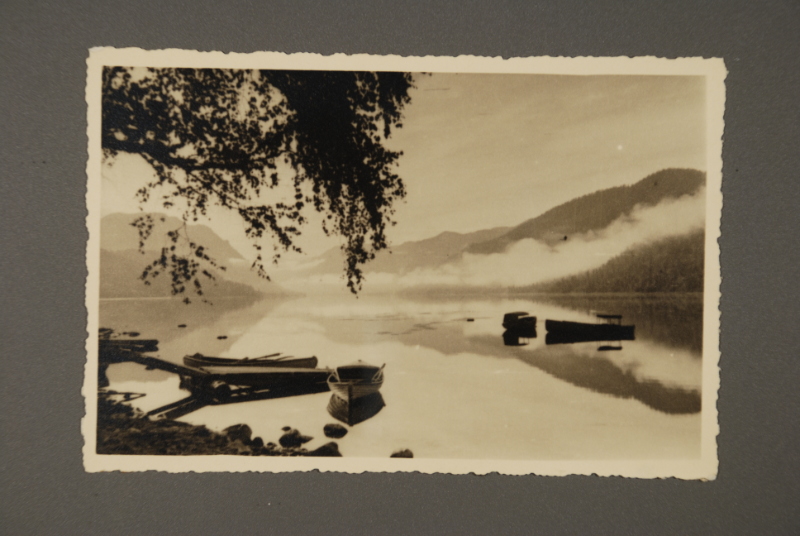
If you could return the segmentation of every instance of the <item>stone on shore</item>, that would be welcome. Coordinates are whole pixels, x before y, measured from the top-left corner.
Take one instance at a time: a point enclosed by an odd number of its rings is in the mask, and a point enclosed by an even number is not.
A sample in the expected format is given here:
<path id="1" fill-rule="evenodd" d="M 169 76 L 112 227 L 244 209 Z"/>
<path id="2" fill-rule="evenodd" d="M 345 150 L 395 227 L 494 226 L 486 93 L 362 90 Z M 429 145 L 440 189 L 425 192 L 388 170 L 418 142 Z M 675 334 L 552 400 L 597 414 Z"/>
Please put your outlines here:
<path id="1" fill-rule="evenodd" d="M 413 458 L 413 453 L 411 450 L 407 449 L 401 449 L 392 453 L 390 457 L 393 458 Z"/>
<path id="2" fill-rule="evenodd" d="M 313 439 L 313 437 L 303 435 L 296 429 L 291 429 L 280 437 L 279 442 L 282 447 L 286 448 L 297 447 Z"/>
<path id="3" fill-rule="evenodd" d="M 330 442 L 321 446 L 316 449 L 305 454 L 306 456 L 325 457 L 342 457 L 342 454 L 339 452 L 337 442 Z"/>
<path id="4" fill-rule="evenodd" d="M 333 423 L 331 424 L 326 424 L 323 430 L 326 437 L 337 439 L 344 437 L 348 432 L 347 428 L 337 423 Z"/>
<path id="5" fill-rule="evenodd" d="M 234 441 L 238 440 L 245 444 L 249 443 L 251 439 L 252 431 L 248 425 L 244 424 L 237 424 L 224 429 L 223 431 L 230 439 Z"/>

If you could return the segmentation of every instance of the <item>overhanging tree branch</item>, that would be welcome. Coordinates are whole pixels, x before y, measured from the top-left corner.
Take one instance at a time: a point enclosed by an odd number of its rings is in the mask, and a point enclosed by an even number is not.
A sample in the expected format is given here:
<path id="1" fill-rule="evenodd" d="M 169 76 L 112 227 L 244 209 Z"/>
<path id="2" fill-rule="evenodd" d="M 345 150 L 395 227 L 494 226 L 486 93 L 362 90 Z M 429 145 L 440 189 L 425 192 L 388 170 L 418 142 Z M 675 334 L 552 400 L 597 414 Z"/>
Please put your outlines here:
<path id="1" fill-rule="evenodd" d="M 361 266 L 387 246 L 386 227 L 393 225 L 394 203 L 405 196 L 405 186 L 394 170 L 401 153 L 387 150 L 383 144 L 394 128 L 401 128 L 402 108 L 410 101 L 411 75 L 402 73 L 195 69 L 140 69 L 107 66 L 103 74 L 103 150 L 109 159 L 121 152 L 139 154 L 152 166 L 158 179 L 139 190 L 139 201 L 146 201 L 154 189 L 160 189 L 164 206 L 171 206 L 177 198 L 187 202 L 184 221 L 195 220 L 213 204 L 232 210 L 241 217 L 258 253 L 254 267 L 262 276 L 267 277 L 261 253 L 261 239 L 272 238 L 275 263 L 283 250 L 300 250 L 294 244 L 310 207 L 325 215 L 324 232 L 343 237 L 344 271 L 349 289 L 356 294 L 364 281 Z M 208 261 L 205 254 L 188 258 L 173 252 L 158 259 L 156 265 L 173 274 L 196 274 L 201 268 L 192 263 Z M 265 202 L 264 192 L 278 186 L 284 180 L 290 180 L 295 193 L 293 202 Z M 186 285 L 173 285 L 173 294 L 186 293 Z M 139 229 L 141 244 L 149 238 L 142 225 Z"/>

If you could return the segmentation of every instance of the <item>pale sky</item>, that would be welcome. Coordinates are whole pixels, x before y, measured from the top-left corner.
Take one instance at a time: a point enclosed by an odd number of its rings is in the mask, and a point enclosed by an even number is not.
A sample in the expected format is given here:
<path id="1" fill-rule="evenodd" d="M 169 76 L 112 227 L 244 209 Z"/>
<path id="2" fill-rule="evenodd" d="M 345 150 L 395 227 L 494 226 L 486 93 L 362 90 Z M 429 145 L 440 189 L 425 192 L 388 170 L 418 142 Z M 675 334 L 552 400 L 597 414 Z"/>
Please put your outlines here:
<path id="1" fill-rule="evenodd" d="M 514 226 L 574 197 L 617 185 L 631 184 L 665 167 L 686 167 L 705 170 L 705 90 L 703 77 L 673 76 L 589 76 L 465 74 L 438 74 L 417 77 L 410 104 L 405 108 L 403 128 L 395 131 L 388 146 L 404 152 L 397 171 L 406 183 L 407 199 L 397 205 L 396 226 L 389 230 L 390 244 L 432 237 L 444 231 L 468 232 L 499 226 Z M 140 157 L 121 156 L 112 167 L 103 166 L 102 214 L 137 211 L 134 193 L 153 173 Z M 209 224 L 247 257 L 251 256 L 239 226 L 231 227 L 234 220 L 216 209 Z M 317 228 L 304 230 L 302 244 L 311 256 L 338 244 L 325 238 Z M 155 205 L 146 209 L 164 212 Z"/>
<path id="2" fill-rule="evenodd" d="M 704 79 L 695 77 L 498 75 L 467 74 L 442 74 L 419 78 L 405 115 L 404 127 L 393 136 L 392 146 L 404 151 L 399 170 L 408 187 L 406 203 L 398 208 L 393 240 L 397 243 L 429 237 L 445 230 L 468 232 L 497 226 L 514 226 L 572 198 L 617 185 L 633 183 L 658 170 L 669 167 L 689 167 L 705 170 Z"/>

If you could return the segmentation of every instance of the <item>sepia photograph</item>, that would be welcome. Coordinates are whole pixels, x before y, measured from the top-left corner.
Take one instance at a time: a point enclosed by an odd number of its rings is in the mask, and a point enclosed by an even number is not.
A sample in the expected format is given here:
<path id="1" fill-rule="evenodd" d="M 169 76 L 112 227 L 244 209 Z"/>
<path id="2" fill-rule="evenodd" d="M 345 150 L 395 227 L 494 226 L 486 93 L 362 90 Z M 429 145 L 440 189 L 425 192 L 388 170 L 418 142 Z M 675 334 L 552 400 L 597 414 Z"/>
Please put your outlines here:
<path id="1" fill-rule="evenodd" d="M 721 177 L 725 66 L 720 59 L 399 57 L 261 53 L 247 54 L 98 48 L 88 57 L 87 271 L 88 336 L 85 383 L 84 466 L 87 471 L 302 471 L 542 474 L 715 479 L 717 471 Z"/>

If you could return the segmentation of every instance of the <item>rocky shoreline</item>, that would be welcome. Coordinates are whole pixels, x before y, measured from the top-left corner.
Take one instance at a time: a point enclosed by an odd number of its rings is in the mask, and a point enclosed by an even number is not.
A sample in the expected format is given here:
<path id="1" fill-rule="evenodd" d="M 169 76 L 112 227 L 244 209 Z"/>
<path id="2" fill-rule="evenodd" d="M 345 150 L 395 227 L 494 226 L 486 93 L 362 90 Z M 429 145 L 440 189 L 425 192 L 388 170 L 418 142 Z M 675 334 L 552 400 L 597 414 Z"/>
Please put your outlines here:
<path id="1" fill-rule="evenodd" d="M 299 431 L 286 427 L 278 444 L 271 442 L 265 443 L 261 437 L 252 437 L 252 431 L 247 424 L 234 425 L 218 433 L 205 427 L 167 419 L 154 421 L 144 418 L 140 411 L 122 403 L 100 398 L 98 402 L 97 454 L 134 455 L 217 455 L 268 456 L 292 456 L 341 457 L 337 443 L 332 441 L 310 451 L 302 447 L 311 437 L 302 435 Z M 340 438 L 344 435 L 337 429 Z"/>
<path id="2" fill-rule="evenodd" d="M 333 440 L 313 450 L 306 449 L 302 446 L 313 439 L 288 426 L 283 428 L 283 433 L 277 443 L 269 442 L 265 443 L 261 437 L 252 437 L 252 429 L 246 424 L 233 425 L 220 432 L 213 431 L 204 426 L 191 424 L 168 419 L 154 421 L 144 417 L 141 411 L 123 403 L 98 397 L 97 444 L 96 449 L 98 454 L 128 455 L 211 455 L 341 457 L 338 444 Z M 344 437 L 348 432 L 347 428 L 337 423 L 326 424 L 323 431 L 326 437 L 337 439 Z M 407 449 L 398 449 L 390 455 L 394 458 L 413 458 L 413 453 Z"/>

